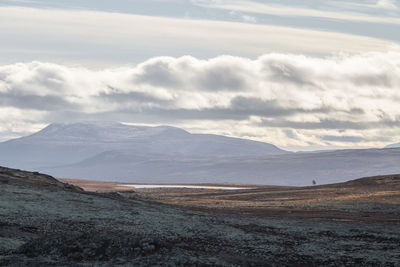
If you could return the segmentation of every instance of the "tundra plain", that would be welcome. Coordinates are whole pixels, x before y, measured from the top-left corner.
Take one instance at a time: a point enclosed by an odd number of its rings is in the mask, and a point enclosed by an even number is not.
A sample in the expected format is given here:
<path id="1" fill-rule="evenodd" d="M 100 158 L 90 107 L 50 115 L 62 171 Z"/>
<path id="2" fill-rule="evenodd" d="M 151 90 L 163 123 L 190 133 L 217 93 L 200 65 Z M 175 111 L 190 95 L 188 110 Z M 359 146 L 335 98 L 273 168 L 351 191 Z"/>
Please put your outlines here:
<path id="1" fill-rule="evenodd" d="M 264 187 L 242 190 L 217 190 L 179 189 L 183 205 L 176 205 L 176 189 L 169 188 L 162 194 L 159 189 L 126 190 L 122 191 L 102 182 L 100 192 L 86 191 L 77 186 L 61 182 L 52 177 L 38 173 L 0 168 L 0 266 L 179 266 L 352 266 L 356 265 L 371 266 L 396 266 L 400 261 L 398 246 L 400 240 L 399 221 L 392 218 L 399 217 L 398 193 L 386 198 L 378 195 L 365 205 L 351 198 L 335 207 L 347 204 L 346 217 L 339 214 L 335 216 L 305 216 L 310 210 L 304 207 L 302 215 L 298 213 L 298 207 L 287 207 L 281 214 L 271 213 L 255 206 L 254 210 L 243 209 L 243 202 L 235 200 L 231 194 L 236 194 L 243 200 L 246 193 L 261 198 L 267 203 L 275 189 L 283 191 L 282 187 Z M 388 188 L 380 192 L 398 191 L 399 176 L 370 178 L 348 183 L 347 186 L 375 184 L 369 188 Z M 300 191 L 317 192 L 325 187 L 297 188 Z M 333 211 L 331 206 L 321 205 L 317 209 Z M 222 199 L 231 199 L 230 208 L 220 203 L 227 203 Z M 248 198 L 247 203 L 258 203 L 255 199 Z M 296 188 L 286 188 L 290 192 L 295 192 Z M 197 203 L 190 203 L 189 199 L 197 199 Z M 361 202 L 367 203 L 368 197 Z M 364 217 L 357 214 L 369 215 Z"/>

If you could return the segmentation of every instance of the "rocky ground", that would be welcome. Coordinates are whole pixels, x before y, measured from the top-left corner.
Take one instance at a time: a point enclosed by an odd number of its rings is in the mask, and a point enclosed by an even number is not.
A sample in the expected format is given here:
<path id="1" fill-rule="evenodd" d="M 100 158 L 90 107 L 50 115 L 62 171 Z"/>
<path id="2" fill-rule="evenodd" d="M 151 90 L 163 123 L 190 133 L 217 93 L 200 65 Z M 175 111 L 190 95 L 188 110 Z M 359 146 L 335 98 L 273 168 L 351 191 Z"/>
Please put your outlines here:
<path id="1" fill-rule="evenodd" d="M 309 218 L 256 216 L 242 216 L 232 213 L 222 214 L 183 209 L 157 202 L 135 199 L 134 194 L 127 198 L 118 193 L 95 193 L 83 191 L 77 187 L 61 183 L 51 177 L 33 173 L 0 168 L 0 266 L 7 266 L 208 266 L 352 266 L 356 265 L 369 266 L 398 266 L 400 262 L 400 226 L 394 222 L 364 221 L 351 220 L 343 221 Z"/>

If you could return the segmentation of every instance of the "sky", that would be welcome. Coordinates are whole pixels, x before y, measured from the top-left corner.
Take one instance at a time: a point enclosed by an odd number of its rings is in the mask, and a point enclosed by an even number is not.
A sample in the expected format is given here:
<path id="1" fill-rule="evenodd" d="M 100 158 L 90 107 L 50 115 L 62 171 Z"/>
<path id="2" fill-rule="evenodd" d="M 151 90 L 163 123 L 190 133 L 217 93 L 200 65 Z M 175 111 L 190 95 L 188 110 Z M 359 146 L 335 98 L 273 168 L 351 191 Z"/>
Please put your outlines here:
<path id="1" fill-rule="evenodd" d="M 289 150 L 380 147 L 400 141 L 400 0 L 356 1 L 321 0 L 300 1 L 292 0 L 269 1 L 221 0 L 118 0 L 111 1 L 88 0 L 0 0 L 0 141 L 30 134 L 53 122 L 70 122 L 84 120 L 106 120 L 147 125 L 172 125 L 197 133 L 212 133 L 267 142 Z"/>

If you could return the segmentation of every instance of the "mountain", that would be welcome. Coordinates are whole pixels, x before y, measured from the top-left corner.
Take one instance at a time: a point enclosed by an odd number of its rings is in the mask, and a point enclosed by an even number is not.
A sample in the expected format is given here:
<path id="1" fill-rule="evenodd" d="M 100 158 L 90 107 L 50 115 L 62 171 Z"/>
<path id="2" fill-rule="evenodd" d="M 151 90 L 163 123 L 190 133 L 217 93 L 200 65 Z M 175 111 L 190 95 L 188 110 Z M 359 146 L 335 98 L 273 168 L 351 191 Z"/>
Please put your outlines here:
<path id="1" fill-rule="evenodd" d="M 195 157 L 154 154 L 139 154 L 129 151 L 107 151 L 82 161 L 76 164 L 54 168 L 46 169 L 47 173 L 56 174 L 60 177 L 82 177 L 101 180 L 117 180 L 122 182 L 157 183 L 205 183 L 228 182 L 258 184 L 287 185 L 311 185 L 312 180 L 316 180 L 318 184 L 324 184 L 342 182 L 359 177 L 376 175 L 380 173 L 387 174 L 400 173 L 400 149 L 368 149 L 364 150 L 342 150 L 330 152 L 314 153 L 298 153 L 277 155 L 234 157 Z"/>
<path id="2" fill-rule="evenodd" d="M 388 145 L 384 148 L 399 148 L 400 147 L 400 143 L 396 143 Z"/>
<path id="3" fill-rule="evenodd" d="M 113 122 L 85 122 L 66 124 L 52 124 L 40 131 L 29 136 L 0 143 L 0 163 L 5 166 L 35 170 L 48 173 L 56 177 L 149 183 L 193 183 L 230 182 L 254 184 L 287 185 L 311 185 L 312 180 L 316 180 L 318 184 L 335 183 L 366 176 L 400 173 L 400 148 L 349 150 L 326 151 L 311 153 L 290 153 L 270 144 L 223 136 L 202 134 L 193 134 L 178 128 L 166 126 L 153 127 L 125 125 Z"/>
<path id="4" fill-rule="evenodd" d="M 166 126 L 152 127 L 127 125 L 114 122 L 83 122 L 66 124 L 55 123 L 32 135 L 0 143 L 0 161 L 4 164 L 13 167 L 40 170 L 60 165 L 73 164 L 107 151 L 114 151 L 127 150 L 134 155 L 160 154 L 165 155 L 176 155 L 198 157 L 253 156 L 290 153 L 270 144 L 242 139 L 215 135 L 201 134 L 193 134 L 178 128 Z"/>

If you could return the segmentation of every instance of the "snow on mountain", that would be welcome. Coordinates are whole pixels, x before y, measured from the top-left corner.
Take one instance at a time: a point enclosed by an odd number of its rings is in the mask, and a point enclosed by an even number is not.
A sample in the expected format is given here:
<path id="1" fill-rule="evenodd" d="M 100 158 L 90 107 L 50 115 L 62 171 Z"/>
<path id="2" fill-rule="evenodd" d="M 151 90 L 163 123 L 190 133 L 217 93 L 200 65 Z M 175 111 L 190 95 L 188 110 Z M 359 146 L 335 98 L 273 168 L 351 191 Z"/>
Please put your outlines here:
<path id="1" fill-rule="evenodd" d="M 385 147 L 386 148 L 400 148 L 400 143 L 393 143 L 395 144 L 391 144 Z"/>
<path id="2" fill-rule="evenodd" d="M 285 185 L 310 185 L 312 180 L 316 180 L 319 184 L 339 182 L 366 176 L 400 173 L 400 148 L 383 149 L 341 150 L 310 153 L 292 153 L 282 150 L 271 144 L 224 136 L 204 134 L 193 134 L 178 128 L 166 126 L 151 127 L 126 125 L 113 122 L 83 122 L 69 124 L 55 123 L 32 135 L 0 143 L 0 163 L 9 167 L 41 171 L 59 177 L 153 183 L 181 183 L 226 182 Z"/>
<path id="3" fill-rule="evenodd" d="M 127 150 L 137 154 L 144 154 L 153 153 L 167 155 L 181 154 L 186 156 L 205 157 L 247 156 L 290 153 L 280 149 L 273 145 L 266 143 L 215 135 L 191 134 L 183 129 L 167 126 L 152 127 L 127 125 L 114 122 L 81 122 L 68 124 L 62 123 L 55 123 L 50 125 L 38 132 L 28 136 L 0 143 L 0 160 L 9 166 L 19 168 L 39 169 L 46 166 L 52 166 L 72 164 L 106 151 L 117 150 Z"/>
<path id="4" fill-rule="evenodd" d="M 80 142 L 106 143 L 109 142 L 114 143 L 131 141 L 141 137 L 151 137 L 159 135 L 188 135 L 189 133 L 181 129 L 168 126 L 149 127 L 143 126 L 135 126 L 127 125 L 115 122 L 81 122 L 79 123 L 66 124 L 64 123 L 53 123 L 40 131 L 27 137 L 21 138 L 24 139 L 35 140 L 35 142 L 39 140 L 46 142 L 51 141 L 58 141 L 63 142 L 67 141 Z"/>

